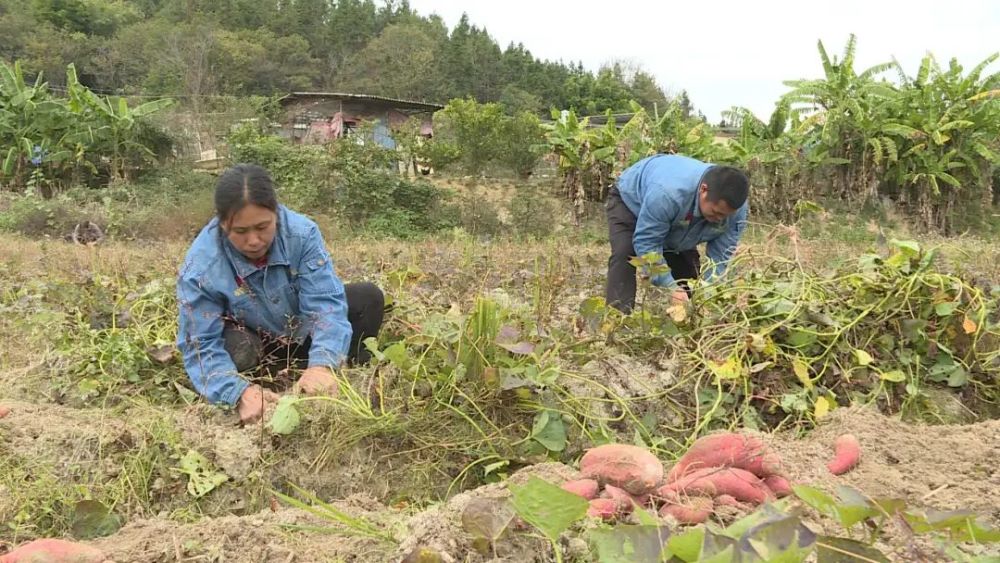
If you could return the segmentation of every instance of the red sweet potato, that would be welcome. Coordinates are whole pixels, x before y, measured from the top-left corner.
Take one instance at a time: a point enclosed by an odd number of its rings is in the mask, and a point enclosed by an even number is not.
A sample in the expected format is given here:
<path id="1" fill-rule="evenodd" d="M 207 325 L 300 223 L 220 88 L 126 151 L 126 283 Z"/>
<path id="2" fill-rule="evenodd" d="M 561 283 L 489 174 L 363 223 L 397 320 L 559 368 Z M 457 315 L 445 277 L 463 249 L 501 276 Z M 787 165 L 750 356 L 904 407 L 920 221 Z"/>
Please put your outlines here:
<path id="1" fill-rule="evenodd" d="M 613 485 L 635 495 L 642 495 L 650 492 L 663 480 L 664 466 L 652 453 L 640 447 L 623 444 L 608 444 L 589 449 L 579 461 L 582 477 L 596 479 L 602 486 Z"/>
<path id="2" fill-rule="evenodd" d="M 107 558 L 100 550 L 86 545 L 57 539 L 39 539 L 20 546 L 9 553 L 0 557 L 0 563 L 102 563 Z"/>
<path id="3" fill-rule="evenodd" d="M 763 479 L 764 483 L 774 494 L 778 498 L 783 498 L 792 494 L 793 492 L 789 481 L 784 477 L 776 475 L 772 475 Z"/>
<path id="4" fill-rule="evenodd" d="M 578 480 L 567 481 L 562 484 L 562 489 L 582 497 L 588 500 L 592 500 L 598 497 L 599 485 L 597 481 L 592 479 L 580 479 Z"/>
<path id="5" fill-rule="evenodd" d="M 1 419 L 7 416 L 10 412 L 10 407 L 0 406 L 0 419 Z"/>
<path id="6" fill-rule="evenodd" d="M 850 434 L 844 434 L 835 439 L 833 446 L 834 448 L 834 457 L 827 465 L 828 470 L 835 475 L 841 475 L 851 470 L 859 463 L 861 454 L 860 445 L 856 437 Z"/>
<path id="7" fill-rule="evenodd" d="M 669 498 L 671 494 L 714 497 L 718 495 L 730 495 L 740 501 L 756 504 L 760 504 L 775 496 L 760 479 L 752 473 L 743 469 L 727 467 L 712 467 L 695 471 L 671 483 L 668 483 L 657 489 L 657 495 L 661 498 Z"/>
<path id="8" fill-rule="evenodd" d="M 734 497 L 732 495 L 724 494 L 715 497 L 714 502 L 716 506 L 724 506 L 741 507 L 746 506 L 741 503 Z"/>
<path id="9" fill-rule="evenodd" d="M 767 451 L 765 444 L 759 439 L 753 436 L 730 433 L 720 433 L 701 437 L 691 447 L 678 461 L 667 475 L 667 482 L 673 482 L 694 471 L 711 467 L 733 467 L 748 471 L 759 477 L 764 477 L 780 473 L 780 460 L 776 454 Z"/>
<path id="10" fill-rule="evenodd" d="M 635 506 L 644 506 L 648 504 L 650 498 L 648 494 L 639 496 L 629 494 L 627 491 L 612 485 L 607 485 L 599 498 L 609 498 L 615 501 L 619 514 L 627 514 L 632 512 Z"/>
<path id="11" fill-rule="evenodd" d="M 615 500 L 608 498 L 599 498 L 589 501 L 590 505 L 587 512 L 588 516 L 600 517 L 604 520 L 612 520 L 618 514 L 617 510 L 618 506 Z"/>
<path id="12" fill-rule="evenodd" d="M 712 499 L 707 497 L 693 497 L 681 502 L 665 504 L 659 511 L 661 517 L 671 516 L 677 520 L 680 524 L 699 524 L 704 522 L 711 514 L 714 508 L 714 503 Z"/>

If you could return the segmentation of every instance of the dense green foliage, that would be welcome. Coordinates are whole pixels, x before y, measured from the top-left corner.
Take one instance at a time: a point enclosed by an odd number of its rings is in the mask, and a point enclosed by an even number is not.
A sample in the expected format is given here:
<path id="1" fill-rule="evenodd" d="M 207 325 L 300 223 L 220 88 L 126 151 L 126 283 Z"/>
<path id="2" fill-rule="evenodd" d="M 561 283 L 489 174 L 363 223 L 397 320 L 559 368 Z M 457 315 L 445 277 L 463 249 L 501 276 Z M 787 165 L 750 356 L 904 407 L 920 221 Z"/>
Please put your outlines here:
<path id="1" fill-rule="evenodd" d="M 71 61 L 77 65 L 82 82 L 98 91 L 126 94 L 170 95 L 196 106 L 209 95 L 269 95 L 309 89 L 347 91 L 438 101 L 471 96 L 481 102 L 501 102 L 510 110 L 543 112 L 553 107 L 570 107 L 585 113 L 626 109 L 631 98 L 649 106 L 666 101 L 666 95 L 648 72 L 615 62 L 594 74 L 578 64 L 539 60 L 521 44 L 501 48 L 485 29 L 463 18 L 451 31 L 437 16 L 425 17 L 414 12 L 405 1 L 341 0 L 192 0 L 181 2 L 157 0 L 1 0 L 0 5 L 0 59 L 22 61 L 28 73 L 42 72 L 53 81 Z"/>
<path id="2" fill-rule="evenodd" d="M 97 178 L 127 181 L 136 168 L 155 155 L 153 148 L 169 148 L 169 140 L 141 119 L 171 104 L 170 99 L 161 99 L 130 107 L 124 99 L 98 96 L 78 82 L 75 67 L 71 64 L 66 72 L 66 96 L 56 96 L 42 80 L 26 81 L 19 63 L 10 66 L 0 62 L 0 163 L 0 182 L 14 191 L 29 187 L 47 196 L 67 185 L 94 183 Z"/>
<path id="3" fill-rule="evenodd" d="M 823 77 L 786 83 L 793 89 L 779 99 L 767 124 L 744 107 L 727 111 L 725 120 L 739 131 L 734 139 L 715 143 L 713 128 L 685 113 L 680 101 L 674 101 L 659 115 L 652 115 L 636 104 L 632 119 L 623 126 L 590 127 L 574 113 L 548 126 L 547 137 L 551 149 L 558 155 L 566 194 L 579 208 L 584 200 L 602 200 L 607 183 L 616 173 L 640 159 L 656 153 L 679 153 L 710 161 L 734 163 L 748 169 L 754 186 L 754 207 L 757 212 L 792 221 L 798 219 L 808 200 L 837 199 L 852 205 L 880 205 L 886 200 L 898 202 L 918 226 L 948 232 L 986 225 L 994 199 L 994 182 L 1000 160 L 1000 73 L 987 74 L 986 70 L 998 57 L 994 54 L 967 71 L 954 59 L 943 69 L 930 54 L 922 60 L 915 76 L 909 76 L 897 62 L 878 65 L 858 73 L 854 71 L 855 40 L 852 35 L 840 60 L 830 58 L 820 42 Z M 900 77 L 895 83 L 881 76 L 894 69 Z"/>

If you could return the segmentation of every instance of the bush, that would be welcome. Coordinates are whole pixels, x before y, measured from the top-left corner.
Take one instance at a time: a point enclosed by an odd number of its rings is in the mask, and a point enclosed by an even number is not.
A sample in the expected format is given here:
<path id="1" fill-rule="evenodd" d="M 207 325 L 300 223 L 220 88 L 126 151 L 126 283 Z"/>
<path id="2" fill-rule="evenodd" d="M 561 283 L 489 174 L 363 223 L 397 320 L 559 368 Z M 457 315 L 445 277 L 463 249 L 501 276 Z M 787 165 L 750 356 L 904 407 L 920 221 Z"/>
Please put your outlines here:
<path id="1" fill-rule="evenodd" d="M 468 174 L 481 174 L 491 167 L 505 169 L 524 177 L 530 174 L 538 162 L 544 150 L 541 146 L 544 141 L 543 133 L 539 119 L 531 113 L 522 111 L 511 117 L 505 116 L 502 105 L 494 103 L 481 104 L 471 99 L 454 99 L 435 118 L 436 137 L 423 152 L 437 170 L 456 162 Z"/>
<path id="2" fill-rule="evenodd" d="M 354 139 L 371 139 L 363 129 L 355 138 L 337 140 L 327 145 L 293 145 L 277 137 L 262 135 L 247 126 L 230 137 L 231 152 L 235 161 L 259 164 L 269 170 L 278 186 L 280 198 L 291 207 L 316 211 L 333 210 L 353 228 L 391 236 L 410 237 L 453 227 L 457 224 L 454 212 L 448 209 L 450 194 L 426 181 L 410 181 L 400 176 L 397 152 L 370 142 L 359 143 Z"/>
<path id="3" fill-rule="evenodd" d="M 542 238 L 551 235 L 555 227 L 555 217 L 557 213 L 557 209 L 552 200 L 544 195 L 538 187 L 527 186 L 517 188 L 515 195 L 509 204 L 510 222 L 515 232 L 520 235 Z"/>
<path id="4" fill-rule="evenodd" d="M 500 210 L 495 203 L 485 198 L 477 196 L 474 190 L 471 190 L 460 199 L 459 211 L 461 226 L 468 234 L 492 236 L 502 233 L 505 227 L 500 217 Z"/>
<path id="5" fill-rule="evenodd" d="M 104 218 L 97 215 L 91 210 L 81 210 L 80 206 L 70 198 L 63 195 L 50 199 L 45 199 L 32 195 L 11 196 L 4 205 L 4 209 L 0 216 L 0 230 L 19 233 L 31 237 L 61 237 L 71 232 L 75 224 L 84 220 L 91 220 L 101 224 Z"/>

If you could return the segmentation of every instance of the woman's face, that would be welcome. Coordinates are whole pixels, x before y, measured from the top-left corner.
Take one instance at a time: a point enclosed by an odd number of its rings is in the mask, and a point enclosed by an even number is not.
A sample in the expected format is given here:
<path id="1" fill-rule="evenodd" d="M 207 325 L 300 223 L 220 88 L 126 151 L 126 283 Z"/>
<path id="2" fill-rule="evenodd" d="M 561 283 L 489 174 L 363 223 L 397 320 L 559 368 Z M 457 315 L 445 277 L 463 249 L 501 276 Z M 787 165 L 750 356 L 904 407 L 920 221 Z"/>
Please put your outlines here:
<path id="1" fill-rule="evenodd" d="M 254 204 L 250 204 L 237 211 L 222 227 L 229 240 L 237 250 L 249 259 L 256 260 L 266 255 L 275 236 L 277 215 L 274 211 Z"/>

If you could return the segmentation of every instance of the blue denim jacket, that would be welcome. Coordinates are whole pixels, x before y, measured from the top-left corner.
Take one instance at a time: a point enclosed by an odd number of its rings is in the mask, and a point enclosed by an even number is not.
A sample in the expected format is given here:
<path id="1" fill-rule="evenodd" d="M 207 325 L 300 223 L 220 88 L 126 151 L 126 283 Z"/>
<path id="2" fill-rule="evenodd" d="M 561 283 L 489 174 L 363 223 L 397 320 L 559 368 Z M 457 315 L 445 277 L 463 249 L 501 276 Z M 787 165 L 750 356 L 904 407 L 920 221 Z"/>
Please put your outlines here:
<path id="1" fill-rule="evenodd" d="M 713 165 L 689 157 L 659 154 L 644 158 L 622 172 L 617 182 L 617 187 L 623 201 L 637 218 L 633 244 L 636 255 L 641 257 L 650 252 L 660 253 L 664 251 L 677 252 L 695 248 L 700 242 L 707 242 L 707 254 L 713 265 L 704 274 L 705 281 L 722 275 L 744 231 L 748 215 L 748 203 L 744 204 L 737 212 L 718 223 L 709 222 L 702 217 L 697 195 L 704 175 Z M 676 282 L 670 273 L 654 276 L 651 281 L 655 285 L 663 287 L 673 286 Z"/>
<path id="2" fill-rule="evenodd" d="M 258 332 L 290 338 L 300 343 L 307 337 L 311 337 L 308 366 L 339 366 L 347 354 L 352 333 L 347 317 L 347 305 L 343 284 L 334 271 L 333 263 L 317 225 L 312 220 L 279 205 L 277 228 L 265 265 L 259 268 L 241 254 L 221 231 L 217 217 L 204 227 L 188 251 L 178 278 L 179 327 L 177 341 L 187 373 L 195 389 L 212 403 L 235 404 L 250 383 L 238 375 L 233 361 L 224 348 L 222 333 L 225 319 L 230 319 Z"/>

